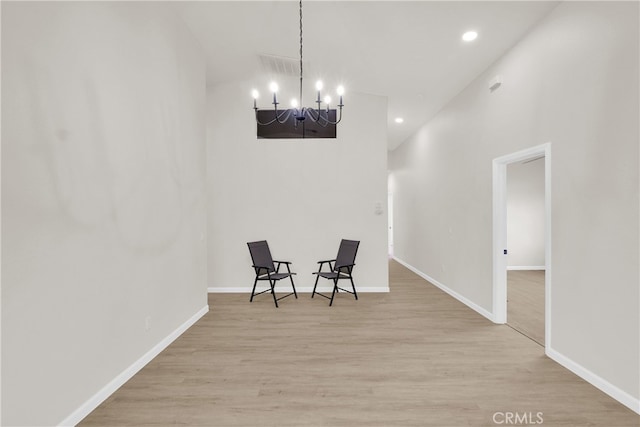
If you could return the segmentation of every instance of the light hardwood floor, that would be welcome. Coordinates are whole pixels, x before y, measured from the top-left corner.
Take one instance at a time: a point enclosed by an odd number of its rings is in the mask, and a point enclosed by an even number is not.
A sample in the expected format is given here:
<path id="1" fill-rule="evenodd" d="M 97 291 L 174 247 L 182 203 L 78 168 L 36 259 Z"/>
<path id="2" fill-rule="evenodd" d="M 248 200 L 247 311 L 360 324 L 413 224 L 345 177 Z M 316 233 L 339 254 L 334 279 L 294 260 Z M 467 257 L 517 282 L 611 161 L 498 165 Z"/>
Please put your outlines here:
<path id="1" fill-rule="evenodd" d="M 508 271 L 508 277 L 507 294 L 508 298 L 507 309 L 507 321 L 508 325 L 536 342 L 541 346 L 545 346 L 545 271 L 524 270 L 522 271 Z"/>
<path id="2" fill-rule="evenodd" d="M 327 300 L 302 294 L 298 300 L 286 298 L 276 310 L 268 293 L 249 303 L 249 295 L 213 294 L 209 296 L 210 312 L 199 321 L 84 420 L 83 426 L 167 425 L 238 426 L 492 426 L 495 412 L 542 413 L 544 425 L 639 426 L 640 417 L 545 356 L 542 347 L 505 325 L 495 325 L 395 262 L 390 262 L 390 294 L 361 294 L 358 302 L 351 295 L 341 294 L 330 309 Z"/>

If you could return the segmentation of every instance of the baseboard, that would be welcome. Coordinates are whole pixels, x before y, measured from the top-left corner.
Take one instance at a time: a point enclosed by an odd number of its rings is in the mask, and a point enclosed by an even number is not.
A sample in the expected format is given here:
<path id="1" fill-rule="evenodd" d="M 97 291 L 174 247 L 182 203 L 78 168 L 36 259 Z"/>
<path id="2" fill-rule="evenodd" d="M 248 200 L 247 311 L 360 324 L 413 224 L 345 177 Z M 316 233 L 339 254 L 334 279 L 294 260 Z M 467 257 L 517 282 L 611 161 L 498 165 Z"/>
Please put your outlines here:
<path id="1" fill-rule="evenodd" d="M 640 414 L 640 399 L 636 398 L 628 393 L 624 391 L 572 360 L 551 348 L 547 347 L 545 351 L 546 355 L 550 358 L 586 381 L 633 411 Z"/>
<path id="2" fill-rule="evenodd" d="M 543 265 L 541 266 L 507 266 L 507 270 L 515 270 L 513 271 L 520 270 L 533 270 L 537 271 L 541 270 L 545 270 L 545 266 Z"/>
<path id="3" fill-rule="evenodd" d="M 248 287 L 208 287 L 208 293 L 231 293 L 250 294 L 252 290 L 252 287 Z M 387 286 L 376 287 L 372 286 L 368 287 L 360 287 L 356 285 L 356 291 L 359 293 L 386 293 L 390 292 L 390 288 Z M 300 286 L 296 285 L 296 293 L 313 293 L 313 286 Z M 329 285 L 321 285 L 319 284 L 316 290 L 318 292 L 331 292 L 333 288 Z M 280 287 L 276 287 L 276 292 L 289 290 L 292 289 L 284 284 Z M 350 290 L 350 285 L 339 284 L 339 286 Z M 262 289 L 267 289 L 263 287 Z"/>
<path id="4" fill-rule="evenodd" d="M 441 283 L 402 260 L 394 256 L 393 259 L 432 284 L 469 307 L 480 314 L 493 322 L 494 318 L 493 314 L 460 294 Z"/>
<path id="5" fill-rule="evenodd" d="M 141 357 L 112 380 L 59 424 L 61 426 L 74 426 L 80 422 L 119 388 L 130 379 L 145 366 L 204 315 L 210 310 L 208 304 L 200 310 Z"/>
<path id="6" fill-rule="evenodd" d="M 245 287 L 208 287 L 207 290 L 208 293 L 239 293 L 243 294 L 248 293 L 250 294 L 253 288 L 244 286 Z M 276 290 L 280 289 L 281 288 L 276 288 Z"/>

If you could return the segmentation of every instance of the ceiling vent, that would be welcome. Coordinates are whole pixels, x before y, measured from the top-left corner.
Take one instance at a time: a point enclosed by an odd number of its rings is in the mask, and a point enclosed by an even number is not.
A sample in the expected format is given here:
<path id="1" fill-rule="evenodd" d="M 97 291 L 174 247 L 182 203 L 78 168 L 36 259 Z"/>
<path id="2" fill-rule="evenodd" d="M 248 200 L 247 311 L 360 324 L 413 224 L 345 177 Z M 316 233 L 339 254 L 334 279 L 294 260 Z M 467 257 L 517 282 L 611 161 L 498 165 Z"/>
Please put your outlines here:
<path id="1" fill-rule="evenodd" d="M 271 75 L 275 74 L 287 76 L 299 76 L 300 72 L 300 64 L 298 59 L 276 56 L 259 54 L 259 58 L 263 71 L 267 75 Z M 304 64 L 306 74 L 307 63 Z"/>

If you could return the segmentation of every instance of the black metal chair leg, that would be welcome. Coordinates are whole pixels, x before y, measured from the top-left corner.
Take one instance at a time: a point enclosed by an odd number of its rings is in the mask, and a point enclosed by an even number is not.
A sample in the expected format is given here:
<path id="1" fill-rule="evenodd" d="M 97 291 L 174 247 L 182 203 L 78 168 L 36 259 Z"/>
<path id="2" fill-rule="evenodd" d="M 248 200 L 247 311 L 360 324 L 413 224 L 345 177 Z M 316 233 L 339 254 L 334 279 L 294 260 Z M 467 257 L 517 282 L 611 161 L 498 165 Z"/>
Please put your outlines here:
<path id="1" fill-rule="evenodd" d="M 354 295 L 356 300 L 358 300 L 358 296 L 356 291 L 354 283 L 351 276 L 349 278 L 351 282 Z"/>
<path id="2" fill-rule="evenodd" d="M 291 275 L 289 276 L 291 283 L 294 295 L 296 299 L 298 298 L 293 279 Z M 287 269 L 289 274 L 291 274 L 291 272 L 288 264 L 286 264 Z"/>
<path id="3" fill-rule="evenodd" d="M 337 289 L 337 280 L 338 279 L 334 280 L 334 287 L 332 292 L 332 296 L 330 302 L 330 306 L 332 306 L 333 301 L 335 293 L 336 293 Z"/>
<path id="4" fill-rule="evenodd" d="M 316 288 L 318 283 L 319 276 L 320 278 L 319 273 L 316 277 L 316 279 L 312 294 L 312 297 L 310 298 L 313 298 L 316 292 Z"/>
<path id="5" fill-rule="evenodd" d="M 250 299 L 250 302 L 252 302 L 255 292 L 256 287 L 258 280 L 257 275 L 256 278 L 254 281 L 254 283 Z"/>
<path id="6" fill-rule="evenodd" d="M 275 290 L 275 280 L 273 281 L 269 281 L 271 286 L 271 291 L 276 308 L 278 308 L 277 297 L 276 299 Z"/>

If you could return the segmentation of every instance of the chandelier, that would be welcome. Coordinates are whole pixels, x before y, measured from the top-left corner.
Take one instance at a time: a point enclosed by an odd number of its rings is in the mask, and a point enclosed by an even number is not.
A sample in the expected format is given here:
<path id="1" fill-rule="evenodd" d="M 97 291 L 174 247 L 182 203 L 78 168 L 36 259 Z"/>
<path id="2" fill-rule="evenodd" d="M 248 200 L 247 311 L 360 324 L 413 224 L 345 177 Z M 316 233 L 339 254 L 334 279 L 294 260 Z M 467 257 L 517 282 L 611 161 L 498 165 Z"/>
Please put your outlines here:
<path id="1" fill-rule="evenodd" d="M 315 86 L 317 91 L 316 106 L 311 108 L 303 107 L 303 98 L 302 94 L 303 80 L 303 23 L 302 0 L 299 0 L 299 25 L 300 29 L 299 50 L 299 64 L 300 74 L 299 99 L 291 99 L 291 108 L 282 110 L 277 109 L 279 104 L 277 94 L 279 88 L 277 82 L 270 82 L 269 89 L 273 96 L 273 118 L 265 122 L 261 122 L 258 115 L 258 111 L 269 111 L 266 109 L 258 109 L 257 104 L 257 100 L 260 96 L 258 90 L 252 89 L 252 96 L 254 100 L 253 108 L 255 112 L 256 123 L 263 126 L 267 126 L 276 122 L 283 124 L 289 120 L 292 116 L 295 118 L 293 125 L 297 127 L 298 122 L 302 122 L 308 119 L 323 127 L 330 125 L 336 125 L 342 120 L 342 114 L 344 87 L 339 85 L 336 90 L 339 100 L 337 106 L 339 109 L 339 115 L 336 120 L 331 120 L 331 97 L 327 95 L 323 99 L 321 93 L 323 86 L 322 81 L 317 81 Z"/>

